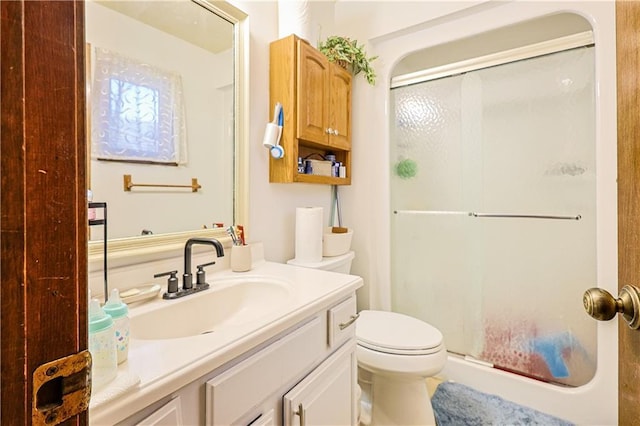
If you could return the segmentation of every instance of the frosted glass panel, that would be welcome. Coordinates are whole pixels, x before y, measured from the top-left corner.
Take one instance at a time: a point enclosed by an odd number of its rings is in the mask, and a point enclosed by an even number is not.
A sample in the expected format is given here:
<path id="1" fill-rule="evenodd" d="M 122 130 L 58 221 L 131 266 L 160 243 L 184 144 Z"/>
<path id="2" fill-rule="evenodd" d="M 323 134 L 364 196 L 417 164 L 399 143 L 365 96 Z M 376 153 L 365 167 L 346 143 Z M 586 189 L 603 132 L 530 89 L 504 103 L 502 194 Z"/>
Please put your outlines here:
<path id="1" fill-rule="evenodd" d="M 592 47 L 567 51 L 395 89 L 391 93 L 391 185 L 392 219 L 392 308 L 432 323 L 443 332 L 448 351 L 480 359 L 501 368 L 546 381 L 573 386 L 585 384 L 594 376 L 596 365 L 596 324 L 582 309 L 582 294 L 585 289 L 596 285 L 596 239 L 594 63 Z M 575 219 L 552 219 L 472 216 L 468 213 L 500 215 L 537 215 L 567 217 Z"/>

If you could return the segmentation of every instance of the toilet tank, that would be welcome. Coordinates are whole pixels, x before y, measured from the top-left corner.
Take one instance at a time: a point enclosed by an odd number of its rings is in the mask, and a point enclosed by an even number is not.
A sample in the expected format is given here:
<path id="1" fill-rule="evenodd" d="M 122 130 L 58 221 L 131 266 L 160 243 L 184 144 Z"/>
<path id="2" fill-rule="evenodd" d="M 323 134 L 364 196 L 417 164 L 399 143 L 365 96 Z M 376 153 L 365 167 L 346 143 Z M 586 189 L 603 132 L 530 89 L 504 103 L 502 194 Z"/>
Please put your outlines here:
<path id="1" fill-rule="evenodd" d="M 286 262 L 287 264 L 309 268 L 318 269 L 341 273 L 348 274 L 350 273 L 352 261 L 356 255 L 352 250 L 342 255 L 329 257 L 323 257 L 320 262 L 303 262 L 292 259 Z"/>

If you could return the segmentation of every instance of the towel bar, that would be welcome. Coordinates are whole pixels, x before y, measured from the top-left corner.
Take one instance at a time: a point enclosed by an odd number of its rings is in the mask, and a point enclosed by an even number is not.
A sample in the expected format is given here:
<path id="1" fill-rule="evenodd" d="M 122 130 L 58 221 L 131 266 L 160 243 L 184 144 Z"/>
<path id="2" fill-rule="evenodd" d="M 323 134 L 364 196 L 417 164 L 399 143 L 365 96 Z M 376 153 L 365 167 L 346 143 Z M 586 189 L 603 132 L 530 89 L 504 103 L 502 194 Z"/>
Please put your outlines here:
<path id="1" fill-rule="evenodd" d="M 133 183 L 132 180 L 131 175 L 123 175 L 124 179 L 124 191 L 130 192 L 133 187 L 150 187 L 173 188 L 191 188 L 192 192 L 196 192 L 203 187 L 198 183 L 197 178 L 192 178 L 192 182 L 191 185 L 186 185 L 164 184 L 149 184 Z"/>
<path id="2" fill-rule="evenodd" d="M 394 210 L 393 214 L 406 214 L 429 215 L 461 215 L 482 218 L 494 218 L 541 219 L 570 220 L 581 220 L 583 216 L 579 215 L 539 215 L 517 214 L 496 214 L 472 212 L 456 211 L 446 211 L 424 210 Z"/>

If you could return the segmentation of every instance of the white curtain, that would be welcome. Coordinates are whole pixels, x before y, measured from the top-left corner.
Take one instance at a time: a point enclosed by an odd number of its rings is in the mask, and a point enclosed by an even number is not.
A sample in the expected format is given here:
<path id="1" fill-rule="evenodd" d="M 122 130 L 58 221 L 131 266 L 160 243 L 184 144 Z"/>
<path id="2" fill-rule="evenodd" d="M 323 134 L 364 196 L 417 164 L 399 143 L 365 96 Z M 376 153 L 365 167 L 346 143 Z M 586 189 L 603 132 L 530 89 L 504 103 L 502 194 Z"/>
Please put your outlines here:
<path id="1" fill-rule="evenodd" d="M 93 74 L 92 99 L 92 156 L 98 159 L 119 160 L 174 164 L 185 164 L 187 160 L 185 117 L 181 78 L 179 74 L 156 67 L 102 48 L 96 48 Z"/>

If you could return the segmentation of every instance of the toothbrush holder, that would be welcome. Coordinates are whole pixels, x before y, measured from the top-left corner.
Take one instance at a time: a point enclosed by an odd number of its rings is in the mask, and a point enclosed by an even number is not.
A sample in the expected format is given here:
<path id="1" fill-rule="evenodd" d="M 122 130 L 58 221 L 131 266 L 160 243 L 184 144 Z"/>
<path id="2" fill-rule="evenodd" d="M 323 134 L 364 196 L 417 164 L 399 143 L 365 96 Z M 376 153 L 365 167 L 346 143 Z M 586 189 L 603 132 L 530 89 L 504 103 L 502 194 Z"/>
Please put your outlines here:
<path id="1" fill-rule="evenodd" d="M 252 251 L 250 245 L 233 245 L 231 249 L 231 255 L 230 262 L 231 270 L 235 272 L 245 272 L 251 270 L 252 264 Z"/>

